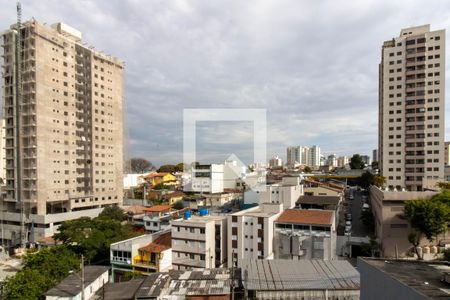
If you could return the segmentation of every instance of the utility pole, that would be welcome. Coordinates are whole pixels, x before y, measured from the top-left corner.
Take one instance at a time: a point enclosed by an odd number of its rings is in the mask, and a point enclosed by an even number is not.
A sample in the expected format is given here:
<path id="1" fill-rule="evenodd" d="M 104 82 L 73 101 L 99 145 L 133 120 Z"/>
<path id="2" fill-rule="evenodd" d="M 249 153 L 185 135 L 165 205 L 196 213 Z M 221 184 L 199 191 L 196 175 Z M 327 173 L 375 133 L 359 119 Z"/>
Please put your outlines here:
<path id="1" fill-rule="evenodd" d="M 81 266 L 80 264 L 81 272 L 81 300 L 85 300 L 84 293 L 84 288 L 85 290 L 84 283 L 84 255 L 81 255 Z"/>

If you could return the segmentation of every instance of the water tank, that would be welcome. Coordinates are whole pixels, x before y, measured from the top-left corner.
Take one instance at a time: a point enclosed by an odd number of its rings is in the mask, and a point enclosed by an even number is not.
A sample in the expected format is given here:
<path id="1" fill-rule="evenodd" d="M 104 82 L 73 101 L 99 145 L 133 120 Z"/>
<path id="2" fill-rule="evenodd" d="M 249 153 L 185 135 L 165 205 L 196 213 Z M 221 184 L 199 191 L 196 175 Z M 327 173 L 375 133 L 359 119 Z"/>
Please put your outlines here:
<path id="1" fill-rule="evenodd" d="M 200 208 L 199 210 L 199 214 L 200 216 L 204 216 L 208 215 L 208 209 L 206 208 Z"/>
<path id="2" fill-rule="evenodd" d="M 430 248 L 430 252 L 433 254 L 437 254 L 438 252 L 438 248 L 435 246 L 433 246 Z"/>
<path id="3" fill-rule="evenodd" d="M 185 211 L 184 214 L 184 219 L 189 219 L 191 216 L 191 211 Z"/>
<path id="4" fill-rule="evenodd" d="M 423 254 L 429 254 L 430 252 L 430 247 L 426 246 L 424 247 L 423 248 Z"/>

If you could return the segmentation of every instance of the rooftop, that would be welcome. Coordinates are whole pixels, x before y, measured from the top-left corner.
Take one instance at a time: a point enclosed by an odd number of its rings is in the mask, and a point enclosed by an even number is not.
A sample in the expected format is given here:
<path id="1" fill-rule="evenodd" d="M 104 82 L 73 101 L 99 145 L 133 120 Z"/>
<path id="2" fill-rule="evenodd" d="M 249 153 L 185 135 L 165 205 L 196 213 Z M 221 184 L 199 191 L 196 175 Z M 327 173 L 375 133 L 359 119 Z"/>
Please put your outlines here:
<path id="1" fill-rule="evenodd" d="M 379 270 L 429 298 L 430 299 L 450 299 L 450 284 L 442 281 L 444 272 L 450 272 L 450 264 L 443 262 L 434 262 L 403 260 L 393 260 L 370 258 L 358 258 L 358 265 L 360 260 Z"/>
<path id="2" fill-rule="evenodd" d="M 303 224 L 326 225 L 331 225 L 333 222 L 333 211 L 315 210 L 288 209 L 279 216 L 276 222 L 283 223 Z"/>
<path id="3" fill-rule="evenodd" d="M 146 207 L 141 205 L 133 205 L 129 206 L 124 206 L 123 209 L 125 213 L 132 214 L 132 215 L 139 214 L 143 214 Z"/>
<path id="4" fill-rule="evenodd" d="M 81 273 L 79 272 L 76 274 L 72 274 L 67 277 L 60 283 L 45 293 L 46 296 L 69 297 L 78 295 L 81 291 L 81 283 L 80 279 Z M 85 266 L 84 271 L 85 286 L 87 287 L 89 285 L 102 275 L 103 273 L 108 272 L 109 268 L 105 266 Z"/>
<path id="5" fill-rule="evenodd" d="M 190 270 L 171 270 L 167 273 L 154 273 L 147 276 L 135 296 L 138 299 L 145 299 L 162 295 L 179 296 L 183 296 L 183 300 L 186 296 L 203 295 L 221 295 L 230 294 L 230 289 L 232 281 L 230 269 L 219 269 Z M 236 288 L 240 286 L 240 274 L 236 268 L 234 279 Z"/>
<path id="6" fill-rule="evenodd" d="M 301 260 L 297 261 L 287 260 L 267 260 L 245 259 L 242 262 L 242 275 L 244 287 L 248 290 L 264 290 L 268 291 L 299 290 L 359 290 L 360 286 L 360 276 L 357 270 L 346 260 L 332 260 L 328 261 L 320 260 Z"/>
<path id="7" fill-rule="evenodd" d="M 230 215 L 237 216 L 243 216 L 266 217 L 270 217 L 279 213 L 282 211 L 282 204 L 278 203 L 261 203 L 260 205 L 243 210 L 239 211 Z"/>
<path id="8" fill-rule="evenodd" d="M 144 209 L 145 212 L 165 212 L 169 211 L 172 207 L 171 205 L 157 205 L 147 208 Z"/>
<path id="9" fill-rule="evenodd" d="M 193 215 L 188 219 L 182 219 L 174 220 L 172 224 L 175 225 L 177 224 L 174 222 L 181 222 L 200 223 L 206 223 L 212 221 L 222 220 L 228 218 L 225 216 L 212 215 L 208 215 L 202 216 Z"/>
<path id="10" fill-rule="evenodd" d="M 341 199 L 340 197 L 336 196 L 319 196 L 307 195 L 303 195 L 301 196 L 300 196 L 296 202 L 296 203 L 301 204 L 308 204 L 327 205 L 338 205 Z"/>
<path id="11" fill-rule="evenodd" d="M 151 252 L 156 253 L 160 253 L 166 250 L 171 248 L 171 231 L 169 231 L 169 232 L 162 234 L 149 244 L 139 249 L 141 251 Z"/>

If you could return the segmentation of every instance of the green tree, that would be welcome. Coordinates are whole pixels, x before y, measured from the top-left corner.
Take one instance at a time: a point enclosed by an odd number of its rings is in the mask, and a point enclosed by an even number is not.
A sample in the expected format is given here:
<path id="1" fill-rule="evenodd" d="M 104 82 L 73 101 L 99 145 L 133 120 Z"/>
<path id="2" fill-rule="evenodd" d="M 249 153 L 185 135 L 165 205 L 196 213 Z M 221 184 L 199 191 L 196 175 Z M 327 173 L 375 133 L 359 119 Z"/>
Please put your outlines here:
<path id="1" fill-rule="evenodd" d="M 446 231 L 450 222 L 450 207 L 446 204 L 434 198 L 435 199 L 421 199 L 405 202 L 404 218 L 408 220 L 415 231 L 408 236 L 408 240 L 414 247 L 419 259 L 423 259 L 418 254 L 417 248 L 423 235 L 431 242 L 432 242 L 436 236 Z"/>
<path id="2" fill-rule="evenodd" d="M 450 182 L 439 182 L 438 181 L 437 186 L 442 189 L 446 189 L 449 190 L 450 188 Z"/>
<path id="3" fill-rule="evenodd" d="M 120 222 L 125 220 L 126 218 L 125 214 L 123 210 L 123 209 L 118 206 L 114 205 L 115 206 L 109 206 L 104 208 L 103 210 L 99 215 L 100 218 L 112 219 L 115 220 L 120 221 Z"/>
<path id="4" fill-rule="evenodd" d="M 109 262 L 109 248 L 110 244 L 122 240 L 127 239 L 136 235 L 133 231 L 131 225 L 123 225 L 118 221 L 113 219 L 99 218 L 90 219 L 88 216 L 74 220 L 63 222 L 58 229 L 58 231 L 54 236 L 54 238 L 61 241 L 75 252 L 84 254 L 87 259 L 88 260 L 94 263 L 105 262 Z"/>
<path id="5" fill-rule="evenodd" d="M 160 183 L 156 185 L 152 188 L 155 190 L 158 190 L 169 189 L 169 186 L 168 186 L 163 183 Z"/>
<path id="6" fill-rule="evenodd" d="M 363 173 L 359 179 L 359 185 L 363 188 L 367 189 L 370 185 L 372 185 L 374 180 L 374 176 L 371 172 L 367 171 Z"/>
<path id="7" fill-rule="evenodd" d="M 386 182 L 386 181 L 385 177 L 379 175 L 375 175 L 373 178 L 373 180 L 372 184 L 380 188 L 384 186 Z"/>
<path id="8" fill-rule="evenodd" d="M 349 165 L 351 169 L 364 169 L 365 165 L 364 161 L 362 159 L 361 155 L 357 154 L 355 154 L 351 157 Z"/>
<path id="9" fill-rule="evenodd" d="M 79 269 L 80 261 L 77 255 L 64 246 L 58 246 L 47 249 L 44 249 L 34 253 L 30 253 L 25 256 L 23 269 L 14 276 L 7 279 L 3 288 L 4 294 L 4 299 L 39 299 L 43 293 L 57 284 L 68 275 L 70 271 Z"/>
<path id="10" fill-rule="evenodd" d="M 173 204 L 173 208 L 176 209 L 183 209 L 184 207 L 183 200 L 179 200 L 177 201 Z"/>
<path id="11" fill-rule="evenodd" d="M 167 164 L 165 165 L 163 165 L 156 171 L 161 172 L 165 172 L 172 173 L 176 171 L 176 167 L 175 165 Z"/>
<path id="12" fill-rule="evenodd" d="M 446 189 L 443 189 L 440 193 L 432 197 L 432 200 L 437 201 L 441 203 L 445 204 L 450 207 L 450 190 Z"/>
<path id="13" fill-rule="evenodd" d="M 364 256 L 368 256 L 373 257 L 378 256 L 380 248 L 380 246 L 376 239 L 374 235 L 370 235 L 369 238 L 369 242 L 367 243 L 362 243 L 361 246 L 361 250 Z"/>
<path id="14" fill-rule="evenodd" d="M 379 165 L 378 161 L 373 161 L 371 164 L 372 169 L 378 169 L 379 167 Z"/>
<path id="15" fill-rule="evenodd" d="M 179 164 L 175 165 L 175 171 L 178 172 L 183 172 L 185 167 L 185 164 L 183 163 L 177 163 Z"/>

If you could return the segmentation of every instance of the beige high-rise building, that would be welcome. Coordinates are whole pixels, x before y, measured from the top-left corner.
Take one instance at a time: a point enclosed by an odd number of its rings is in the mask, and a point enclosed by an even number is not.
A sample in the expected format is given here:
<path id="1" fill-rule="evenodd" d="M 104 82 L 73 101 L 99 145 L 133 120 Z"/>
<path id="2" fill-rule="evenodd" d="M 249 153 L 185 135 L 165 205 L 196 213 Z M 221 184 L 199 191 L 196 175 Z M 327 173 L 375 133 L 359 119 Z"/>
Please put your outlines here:
<path id="1" fill-rule="evenodd" d="M 450 142 L 445 142 L 444 149 L 444 162 L 445 166 L 449 166 L 450 164 Z"/>
<path id="2" fill-rule="evenodd" d="M 3 206 L 6 211 L 3 219 L 8 221 L 4 228 L 4 238 L 15 244 L 20 234 L 20 212 L 23 207 L 25 215 L 25 235 L 31 242 L 52 235 L 58 224 L 62 221 L 83 216 L 95 216 L 104 206 L 122 204 L 123 152 L 123 80 L 124 62 L 104 54 L 82 43 L 80 31 L 62 23 L 46 26 L 33 20 L 22 24 L 21 34 L 22 38 L 21 72 L 22 81 L 21 98 L 17 94 L 16 81 L 18 70 L 15 59 L 17 34 L 16 25 L 2 33 L 4 102 L 6 157 L 6 186 Z"/>
<path id="3" fill-rule="evenodd" d="M 430 31 L 430 25 L 402 29 L 400 36 L 384 42 L 382 48 L 382 57 L 379 69 L 379 146 L 380 168 L 382 175 L 386 177 L 386 183 L 391 189 L 417 191 L 436 188 L 436 183 L 443 180 L 444 174 L 444 150 L 445 72 L 445 30 Z"/>

